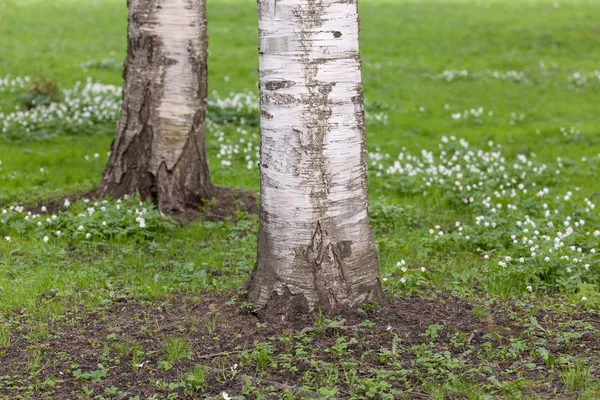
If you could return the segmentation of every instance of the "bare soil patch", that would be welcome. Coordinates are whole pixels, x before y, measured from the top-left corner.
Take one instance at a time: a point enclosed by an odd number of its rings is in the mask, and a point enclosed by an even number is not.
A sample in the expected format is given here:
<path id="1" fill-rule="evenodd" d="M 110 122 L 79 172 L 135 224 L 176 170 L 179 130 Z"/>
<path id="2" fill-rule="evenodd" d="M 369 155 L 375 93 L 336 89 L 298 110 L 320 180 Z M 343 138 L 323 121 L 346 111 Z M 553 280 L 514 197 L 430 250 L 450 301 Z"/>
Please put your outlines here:
<path id="1" fill-rule="evenodd" d="M 524 337 L 526 327 L 507 316 L 507 310 L 499 310 L 484 318 L 474 318 L 472 305 L 451 297 L 432 300 L 417 298 L 402 299 L 382 310 L 348 315 L 319 322 L 316 316 L 307 316 L 292 323 L 266 324 L 253 315 L 244 313 L 244 304 L 229 297 L 180 294 L 162 302 L 141 302 L 126 298 L 95 311 L 71 310 L 61 320 L 49 322 L 50 338 L 36 342 L 27 335 L 35 330 L 35 324 L 23 325 L 14 333 L 11 345 L 0 349 L 0 396 L 13 399 L 28 394 L 36 398 L 62 399 L 83 397 L 83 386 L 100 395 L 113 386 L 123 393 L 112 398 L 176 394 L 176 398 L 196 398 L 208 395 L 219 396 L 223 391 L 238 395 L 245 390 L 265 390 L 268 398 L 280 398 L 285 393 L 302 397 L 313 397 L 315 393 L 302 393 L 301 388 L 307 376 L 318 376 L 320 366 L 353 363 L 359 378 L 367 378 L 379 371 L 414 370 L 389 383 L 420 398 L 418 371 L 428 374 L 426 367 L 420 364 L 415 348 L 436 349 L 447 358 L 455 358 L 466 367 L 486 363 L 500 375 L 513 366 L 515 359 L 481 360 L 482 352 L 491 345 L 497 348 L 508 347 L 515 339 Z M 600 354 L 600 338 L 597 332 L 589 331 L 573 342 L 548 346 L 551 352 L 578 353 L 583 346 L 588 353 Z M 168 383 L 182 382 L 189 371 L 199 364 L 206 369 L 205 384 L 202 389 L 177 386 L 167 389 Z M 165 365 L 166 343 L 173 338 L 184 338 L 189 347 L 189 355 Z M 573 317 L 546 312 L 538 315 L 540 326 L 551 331 L 558 323 L 568 324 Z M 512 374 L 537 380 L 555 375 L 540 363 L 540 369 L 516 370 Z M 98 371 L 100 363 L 107 373 L 97 381 L 81 377 L 81 373 Z M 531 389 L 542 397 L 561 386 L 558 379 L 549 388 L 542 385 Z M 340 380 L 337 398 L 349 398 L 354 388 Z M 269 361 L 264 365 L 260 365 L 260 349 L 266 349 Z M 38 369 L 32 372 L 32 364 L 37 357 L 42 360 Z M 53 381 L 52 385 L 31 386 L 32 382 Z M 594 328 L 600 328 L 600 319 L 591 317 Z M 439 327 L 439 331 L 433 332 L 431 326 Z M 457 338 L 463 341 L 456 346 Z"/>

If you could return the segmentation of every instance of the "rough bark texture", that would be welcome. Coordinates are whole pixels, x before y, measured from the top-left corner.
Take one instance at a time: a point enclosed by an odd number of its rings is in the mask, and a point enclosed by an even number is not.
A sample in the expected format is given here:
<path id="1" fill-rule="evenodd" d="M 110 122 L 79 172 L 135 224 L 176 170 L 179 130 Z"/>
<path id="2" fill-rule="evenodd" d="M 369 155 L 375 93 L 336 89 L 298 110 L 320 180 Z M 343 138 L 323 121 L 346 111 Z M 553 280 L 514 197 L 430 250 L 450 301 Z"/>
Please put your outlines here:
<path id="1" fill-rule="evenodd" d="M 248 285 L 248 295 L 256 310 L 270 317 L 290 317 L 319 308 L 328 311 L 342 311 L 368 301 L 383 301 L 376 250 L 367 214 L 368 203 L 366 181 L 364 107 L 358 39 L 359 25 L 357 0 L 259 0 L 260 78 L 261 108 L 261 208 L 257 264 Z"/>
<path id="2" fill-rule="evenodd" d="M 199 199 L 209 197 L 211 190 L 205 146 L 205 124 L 207 93 L 207 45 L 205 0 L 128 0 L 129 13 L 128 36 L 128 54 L 125 63 L 122 113 L 109 161 L 98 194 L 118 197 L 139 192 L 143 198 L 152 198 L 161 210 L 180 211 L 191 205 L 197 204 Z"/>

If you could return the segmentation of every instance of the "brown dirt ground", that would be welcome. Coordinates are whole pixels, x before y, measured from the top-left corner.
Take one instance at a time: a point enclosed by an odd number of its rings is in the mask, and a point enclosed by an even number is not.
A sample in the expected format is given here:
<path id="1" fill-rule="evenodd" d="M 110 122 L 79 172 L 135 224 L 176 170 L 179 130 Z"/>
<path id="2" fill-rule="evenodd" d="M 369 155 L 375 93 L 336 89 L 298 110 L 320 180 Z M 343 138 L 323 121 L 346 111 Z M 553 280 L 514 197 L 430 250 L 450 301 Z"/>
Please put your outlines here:
<path id="1" fill-rule="evenodd" d="M 195 207 L 191 207 L 180 213 L 174 213 L 170 215 L 183 224 L 191 222 L 200 217 L 208 221 L 220 221 L 230 218 L 235 218 L 237 212 L 245 212 L 251 214 L 258 214 L 259 209 L 258 196 L 253 192 L 241 189 L 215 186 L 213 188 L 212 199 L 204 201 Z M 80 199 L 97 199 L 97 194 L 95 189 L 84 193 L 73 194 L 54 199 L 47 200 L 38 202 L 35 206 L 29 208 L 28 211 L 35 213 L 41 213 L 41 209 L 44 205 L 49 213 L 53 213 L 65 210 L 64 203 L 66 199 L 73 203 Z"/>
<path id="2" fill-rule="evenodd" d="M 49 396 L 32 397 L 59 399 L 80 398 L 82 386 L 86 385 L 98 394 L 106 387 L 115 386 L 143 399 L 157 392 L 156 381 L 176 382 L 192 367 L 200 363 L 209 367 L 223 365 L 227 369 L 237 361 L 242 349 L 253 350 L 256 342 L 272 342 L 274 354 L 286 353 L 285 345 L 275 338 L 285 334 L 292 335 L 304 329 L 312 330 L 314 325 L 313 317 L 259 327 L 257 317 L 240 313 L 240 302 L 232 304 L 229 297 L 194 296 L 187 294 L 172 296 L 168 303 L 143 303 L 126 298 L 89 314 L 79 309 L 70 310 L 65 317 L 51 325 L 52 336 L 49 340 L 34 345 L 25 338 L 28 328 L 24 328 L 8 347 L 0 348 L 0 376 L 30 376 L 27 367 L 33 356 L 32 348 L 37 347 L 47 362 L 37 378 L 41 381 L 48 377 L 58 377 L 60 385 L 46 390 Z M 474 318 L 471 306 L 457 299 L 447 297 L 434 300 L 415 298 L 402 299 L 378 312 L 369 315 L 357 314 L 345 316 L 344 328 L 331 328 L 319 333 L 315 332 L 310 347 L 316 350 L 310 358 L 334 361 L 336 356 L 324 351 L 334 345 L 339 336 L 358 339 L 358 343 L 352 345 L 352 357 L 364 367 L 382 367 L 378 363 L 378 349 L 390 348 L 392 332 L 398 335 L 400 349 L 427 342 L 423 335 L 429 325 L 436 324 L 443 325 L 445 334 L 439 338 L 440 343 L 449 342 L 453 333 L 460 332 L 468 335 L 470 343 L 476 348 L 489 339 L 482 337 L 487 333 L 499 334 L 494 344 L 507 346 L 510 338 L 518 337 L 524 330 L 509 318 L 507 310 L 495 312 L 483 319 Z M 171 370 L 165 372 L 157 367 L 164 356 L 165 337 L 188 336 L 192 352 L 191 358 L 176 362 Z M 273 386 L 276 392 L 297 392 L 299 378 L 304 371 L 300 369 L 296 374 L 270 371 L 260 377 L 260 384 Z M 209 369 L 206 394 L 217 396 L 223 391 L 240 394 L 242 386 L 242 380 L 219 380 Z M 143 358 L 144 366 L 134 372 L 131 354 L 125 354 L 117 363 L 118 354 L 115 350 L 116 343 L 138 344 L 148 353 Z M 77 381 L 72 373 L 74 361 L 82 371 L 94 371 L 100 362 L 109 368 L 108 376 L 99 383 Z M 595 335 L 584 335 L 579 344 L 600 355 L 600 338 Z M 569 316 L 538 314 L 539 322 L 545 326 L 545 321 L 569 322 Z M 0 398 L 18 399 L 19 392 L 0 388 Z M 402 356 L 406 368 L 410 368 L 415 356 L 407 352 Z M 600 330 L 600 318 L 592 318 L 588 322 Z M 372 321 L 376 327 L 368 328 L 361 326 L 365 319 Z M 260 374 L 249 368 L 243 372 L 255 378 Z M 193 394 L 179 392 L 183 398 L 198 398 Z M 570 350 L 554 346 L 550 351 L 566 351 Z M 497 372 L 509 367 L 500 365 Z M 370 348 L 372 356 L 364 356 Z M 216 322 L 213 329 L 209 329 L 211 322 Z M 349 393 L 342 389 L 342 398 Z M 534 370 L 530 377 L 537 378 Z"/>

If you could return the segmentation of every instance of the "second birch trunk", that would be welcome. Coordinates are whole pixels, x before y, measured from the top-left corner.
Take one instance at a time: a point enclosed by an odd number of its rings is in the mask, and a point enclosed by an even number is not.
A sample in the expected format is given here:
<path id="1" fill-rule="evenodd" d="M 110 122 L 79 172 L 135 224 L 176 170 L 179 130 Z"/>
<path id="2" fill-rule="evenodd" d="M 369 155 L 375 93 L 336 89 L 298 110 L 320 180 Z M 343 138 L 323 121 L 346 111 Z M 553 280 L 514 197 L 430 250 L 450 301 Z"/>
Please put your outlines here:
<path id="1" fill-rule="evenodd" d="M 210 197 L 211 189 L 205 147 L 205 125 L 207 94 L 207 45 L 205 0 L 128 0 L 129 15 L 128 32 L 128 52 L 125 64 L 123 102 L 120 120 L 108 165 L 99 189 L 99 194 L 118 197 L 139 192 L 143 198 L 151 198 L 162 211 L 182 211 L 187 207 L 197 205 L 200 199 Z"/>

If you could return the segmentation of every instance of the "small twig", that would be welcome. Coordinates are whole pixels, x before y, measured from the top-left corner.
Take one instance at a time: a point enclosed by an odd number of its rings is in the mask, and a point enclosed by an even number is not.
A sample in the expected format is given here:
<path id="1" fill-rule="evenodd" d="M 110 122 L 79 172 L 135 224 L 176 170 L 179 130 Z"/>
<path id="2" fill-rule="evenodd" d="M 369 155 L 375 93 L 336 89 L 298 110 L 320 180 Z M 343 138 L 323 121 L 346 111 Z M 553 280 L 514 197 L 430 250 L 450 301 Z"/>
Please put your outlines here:
<path id="1" fill-rule="evenodd" d="M 251 351 L 249 350 L 237 350 L 235 351 L 227 351 L 218 353 L 214 353 L 205 355 L 198 356 L 198 359 L 208 359 L 215 358 L 221 356 L 225 356 L 242 353 L 246 351 Z"/>

